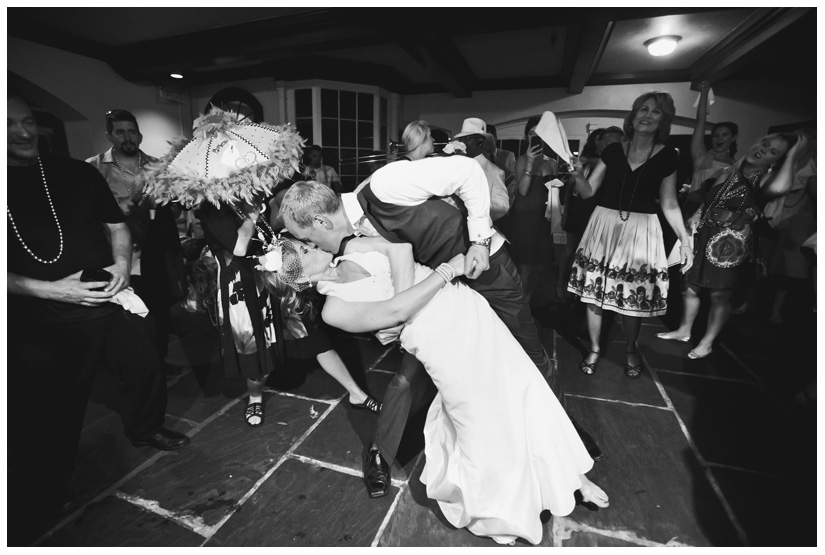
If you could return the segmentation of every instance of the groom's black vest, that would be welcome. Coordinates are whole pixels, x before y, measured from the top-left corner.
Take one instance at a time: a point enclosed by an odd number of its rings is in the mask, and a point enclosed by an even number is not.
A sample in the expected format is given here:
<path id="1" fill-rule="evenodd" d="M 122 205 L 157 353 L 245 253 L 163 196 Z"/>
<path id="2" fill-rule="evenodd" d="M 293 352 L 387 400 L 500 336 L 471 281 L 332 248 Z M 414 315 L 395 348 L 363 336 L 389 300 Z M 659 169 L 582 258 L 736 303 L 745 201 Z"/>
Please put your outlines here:
<path id="1" fill-rule="evenodd" d="M 401 206 L 384 202 L 377 198 L 368 183 L 358 194 L 357 198 L 367 218 L 383 237 L 392 242 L 406 242 L 412 244 L 414 259 L 422 264 L 433 267 L 448 261 L 457 254 L 466 253 L 470 246 L 468 235 L 466 217 L 460 210 L 437 197 L 431 198 L 416 206 Z M 463 203 L 458 204 L 463 207 Z"/>

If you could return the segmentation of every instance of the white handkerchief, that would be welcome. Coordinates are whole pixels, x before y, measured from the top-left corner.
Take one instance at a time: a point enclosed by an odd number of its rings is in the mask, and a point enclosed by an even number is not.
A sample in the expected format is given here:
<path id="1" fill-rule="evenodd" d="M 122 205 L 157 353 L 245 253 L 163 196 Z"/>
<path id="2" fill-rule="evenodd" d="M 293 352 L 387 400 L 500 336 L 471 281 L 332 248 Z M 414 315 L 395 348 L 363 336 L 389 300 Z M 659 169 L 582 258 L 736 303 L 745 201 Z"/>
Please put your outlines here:
<path id="1" fill-rule="evenodd" d="M 712 87 L 708 92 L 708 106 L 712 106 L 715 102 L 715 98 L 714 93 Z M 697 108 L 699 104 L 699 101 L 701 97 L 701 92 L 693 104 L 693 108 Z"/>
<path id="2" fill-rule="evenodd" d="M 138 315 L 144 317 L 150 312 L 142 300 L 131 287 L 127 288 L 122 290 L 112 297 L 110 301 L 123 306 L 125 310 Z"/>

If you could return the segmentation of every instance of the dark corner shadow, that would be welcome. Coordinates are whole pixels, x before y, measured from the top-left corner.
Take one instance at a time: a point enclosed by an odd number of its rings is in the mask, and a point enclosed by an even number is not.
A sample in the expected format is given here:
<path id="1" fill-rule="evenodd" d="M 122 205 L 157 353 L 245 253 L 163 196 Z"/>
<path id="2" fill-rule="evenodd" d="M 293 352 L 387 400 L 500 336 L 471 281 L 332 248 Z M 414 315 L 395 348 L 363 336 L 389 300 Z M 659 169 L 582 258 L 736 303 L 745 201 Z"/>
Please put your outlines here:
<path id="1" fill-rule="evenodd" d="M 705 468 L 690 448 L 684 450 L 684 459 L 692 481 L 695 516 L 704 536 L 712 546 L 816 546 L 816 498 L 809 489 L 796 487 L 799 478 L 816 475 L 817 440 L 815 411 L 794 402 L 795 394 L 816 378 L 816 315 L 811 310 L 811 286 L 792 293 L 787 302 L 784 325 L 771 325 L 768 318 L 775 289 L 773 279 L 757 281 L 749 312 L 731 316 L 719 337 L 713 354 L 705 360 L 686 361 L 685 369 L 696 376 L 659 375 L 679 414 L 690 415 L 684 422 L 698 451 L 712 466 Z M 672 275 L 668 314 L 661 319 L 669 329 L 675 329 L 682 314 L 681 279 Z M 701 308 L 692 332 L 695 341 L 705 332 L 709 301 L 703 295 Z M 721 372 L 740 381 L 721 381 L 704 379 Z M 737 531 L 719 497 L 720 492 L 739 527 Z M 735 294 L 734 305 L 740 304 L 744 293 Z"/>

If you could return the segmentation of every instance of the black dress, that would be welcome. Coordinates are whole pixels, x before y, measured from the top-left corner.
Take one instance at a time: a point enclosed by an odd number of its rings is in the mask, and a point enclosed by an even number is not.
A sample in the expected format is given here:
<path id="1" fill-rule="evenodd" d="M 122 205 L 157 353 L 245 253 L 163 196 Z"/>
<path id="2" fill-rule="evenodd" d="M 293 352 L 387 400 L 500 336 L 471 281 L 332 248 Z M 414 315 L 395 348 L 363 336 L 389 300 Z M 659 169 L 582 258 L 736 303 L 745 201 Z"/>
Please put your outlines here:
<path id="1" fill-rule="evenodd" d="M 282 324 L 279 304 L 273 300 L 254 270 L 256 259 L 232 255 L 243 219 L 232 206 L 223 205 L 219 208 L 205 202 L 198 213 L 208 245 L 219 267 L 218 274 L 221 318 L 220 327 L 225 371 L 228 376 L 242 375 L 247 379 L 258 381 L 284 361 Z M 256 225 L 256 232 L 249 244 L 247 256 L 261 255 L 264 243 L 272 239 L 265 225 Z"/>
<path id="2" fill-rule="evenodd" d="M 753 274 L 754 248 L 753 224 L 760 211 L 756 202 L 761 200 L 758 185 L 763 173 L 759 173 L 749 179 L 744 176 L 739 169 L 728 176 L 723 182 L 711 187 L 704 197 L 704 208 L 701 221 L 694 237 L 694 262 L 686 276 L 686 284 L 717 290 L 737 289 Z"/>

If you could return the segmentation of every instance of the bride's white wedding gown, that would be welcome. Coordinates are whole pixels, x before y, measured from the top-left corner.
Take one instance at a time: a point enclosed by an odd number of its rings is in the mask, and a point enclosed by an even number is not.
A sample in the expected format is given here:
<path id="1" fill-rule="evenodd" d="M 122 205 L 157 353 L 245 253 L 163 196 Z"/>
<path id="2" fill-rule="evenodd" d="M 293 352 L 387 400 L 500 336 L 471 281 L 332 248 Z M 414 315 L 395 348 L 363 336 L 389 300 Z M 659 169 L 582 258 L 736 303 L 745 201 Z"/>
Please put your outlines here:
<path id="1" fill-rule="evenodd" d="M 555 515 L 570 515 L 575 505 L 574 492 L 581 487 L 580 476 L 591 470 L 593 463 L 568 417 L 537 368 L 481 295 L 459 281 L 445 286 L 404 328 L 400 336 L 403 347 L 422 362 L 439 391 L 428 412 L 425 428 L 425 465 L 421 477 L 430 498 L 436 500 L 448 521 L 457 528 L 465 527 L 478 536 L 489 536 L 499 543 L 508 543 L 519 537 L 537 545 L 542 539 L 541 511 L 546 509 Z M 321 293 L 354 302 L 386 300 L 394 295 L 388 258 L 379 252 L 347 254 L 337 260 L 350 260 L 368 271 L 371 277 L 348 283 L 322 282 L 317 285 Z M 433 270 L 416 264 L 415 283 L 425 279 Z"/>

